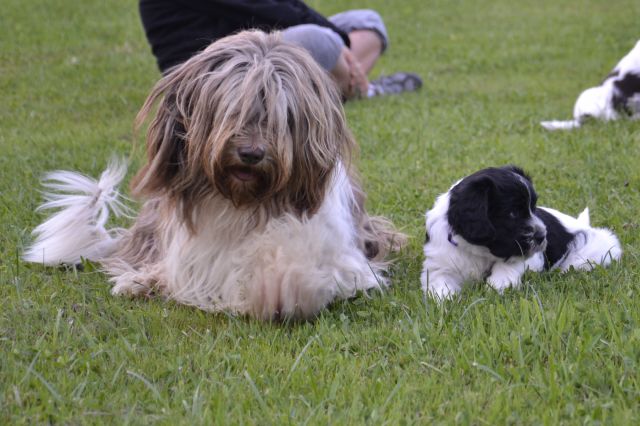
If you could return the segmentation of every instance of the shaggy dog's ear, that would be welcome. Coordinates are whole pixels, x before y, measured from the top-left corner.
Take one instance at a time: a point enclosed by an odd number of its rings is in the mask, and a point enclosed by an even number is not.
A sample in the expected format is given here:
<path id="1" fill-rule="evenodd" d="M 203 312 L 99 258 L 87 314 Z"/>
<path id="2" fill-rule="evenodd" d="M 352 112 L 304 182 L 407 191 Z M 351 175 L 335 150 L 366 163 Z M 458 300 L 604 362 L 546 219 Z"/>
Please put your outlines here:
<path id="1" fill-rule="evenodd" d="M 150 124 L 147 133 L 147 141 L 146 146 L 147 162 L 133 179 L 132 186 L 134 194 L 150 195 L 171 188 L 175 189 L 178 185 L 176 181 L 187 160 L 186 155 L 185 136 L 186 132 L 184 124 L 185 119 L 177 108 L 175 94 L 168 92 L 159 102 L 156 115 Z M 156 87 L 141 112 L 140 120 L 143 120 L 152 104 L 165 88 Z"/>
<path id="2" fill-rule="evenodd" d="M 315 213 L 321 205 L 324 199 L 329 177 L 331 177 L 334 164 L 320 164 L 315 157 L 306 157 L 306 161 L 302 163 L 294 162 L 293 165 L 294 170 L 292 175 L 295 180 L 290 187 L 290 200 L 295 209 L 300 212 Z M 337 161 L 339 157 L 337 155 L 334 161 Z"/>
<path id="3" fill-rule="evenodd" d="M 470 243 L 477 245 L 486 245 L 494 239 L 495 231 L 494 227 L 489 219 L 489 201 L 491 193 L 494 188 L 494 183 L 490 177 L 485 175 L 480 175 L 467 177 L 450 190 L 450 202 L 447 217 L 449 223 L 455 233 L 461 236 Z"/>
<path id="4" fill-rule="evenodd" d="M 205 126 L 201 122 L 194 124 L 194 112 L 198 85 L 189 83 L 197 81 L 196 77 L 202 74 L 202 69 L 208 65 L 207 58 L 198 55 L 165 76 L 155 85 L 136 118 L 136 127 L 140 128 L 155 108 L 155 113 L 147 129 L 146 142 L 146 162 L 132 179 L 131 186 L 133 195 L 149 198 L 160 195 L 177 204 L 188 227 L 193 230 L 192 213 L 194 207 L 211 189 L 201 165 L 206 138 L 211 129 L 210 119 Z"/>
<path id="5" fill-rule="evenodd" d="M 293 180 L 290 187 L 290 195 L 292 204 L 298 211 L 312 213 L 316 212 L 324 200 L 330 179 L 333 175 L 333 170 L 337 163 L 343 159 L 343 153 L 341 147 L 350 147 L 354 143 L 346 135 L 344 140 L 337 140 L 338 136 L 331 138 L 327 135 L 321 135 L 326 137 L 325 143 L 321 145 L 317 141 L 303 140 L 299 145 L 294 147 L 296 161 L 293 162 Z"/>
<path id="6" fill-rule="evenodd" d="M 297 97 L 292 96 L 290 104 L 295 106 L 289 114 L 288 123 L 293 142 L 292 178 L 288 188 L 291 203 L 298 211 L 312 213 L 316 212 L 324 200 L 335 166 L 342 162 L 348 170 L 356 148 L 355 139 L 348 128 L 338 93 L 334 84 L 324 72 L 316 71 L 317 66 L 310 57 L 307 66 L 312 72 L 306 72 L 306 77 L 309 81 L 305 84 L 298 84 L 288 90 Z"/>

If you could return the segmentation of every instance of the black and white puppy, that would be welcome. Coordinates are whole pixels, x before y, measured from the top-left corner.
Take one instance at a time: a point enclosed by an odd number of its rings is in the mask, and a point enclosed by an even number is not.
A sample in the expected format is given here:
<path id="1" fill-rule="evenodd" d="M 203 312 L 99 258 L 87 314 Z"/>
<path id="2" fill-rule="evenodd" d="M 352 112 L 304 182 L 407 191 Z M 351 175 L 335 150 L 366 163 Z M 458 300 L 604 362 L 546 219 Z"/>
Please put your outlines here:
<path id="1" fill-rule="evenodd" d="M 549 208 L 537 207 L 537 196 L 530 178 L 520 168 L 513 166 L 483 169 L 457 182 L 445 193 L 438 197 L 433 207 L 426 215 L 427 240 L 424 246 L 425 258 L 421 278 L 422 288 L 428 294 L 437 299 L 449 298 L 461 289 L 464 284 L 471 281 L 486 280 L 491 287 L 500 292 L 509 287 L 518 287 L 526 270 L 541 271 L 547 269 L 558 269 L 565 271 L 572 267 L 579 269 L 591 269 L 596 264 L 607 265 L 621 257 L 622 249 L 616 236 L 609 229 L 590 227 L 588 208 L 575 218 Z"/>
<path id="2" fill-rule="evenodd" d="M 606 121 L 613 120 L 626 116 L 635 119 L 640 118 L 640 41 L 638 41 L 633 49 L 625 56 L 619 62 L 604 80 L 600 86 L 590 88 L 582 92 L 574 105 L 574 120 L 561 121 L 557 120 L 540 122 L 546 130 L 560 130 L 578 128 L 589 118 Z"/>

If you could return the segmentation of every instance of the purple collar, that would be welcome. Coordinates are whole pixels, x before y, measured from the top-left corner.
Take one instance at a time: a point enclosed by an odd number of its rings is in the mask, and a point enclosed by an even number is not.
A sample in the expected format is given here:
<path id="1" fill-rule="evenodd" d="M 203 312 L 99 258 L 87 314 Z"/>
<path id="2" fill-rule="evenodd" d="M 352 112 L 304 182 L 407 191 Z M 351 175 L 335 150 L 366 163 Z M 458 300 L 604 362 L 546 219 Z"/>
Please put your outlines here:
<path id="1" fill-rule="evenodd" d="M 448 240 L 453 246 L 458 247 L 458 243 L 453 240 L 452 238 L 453 236 L 451 232 L 449 232 L 447 238 Z"/>

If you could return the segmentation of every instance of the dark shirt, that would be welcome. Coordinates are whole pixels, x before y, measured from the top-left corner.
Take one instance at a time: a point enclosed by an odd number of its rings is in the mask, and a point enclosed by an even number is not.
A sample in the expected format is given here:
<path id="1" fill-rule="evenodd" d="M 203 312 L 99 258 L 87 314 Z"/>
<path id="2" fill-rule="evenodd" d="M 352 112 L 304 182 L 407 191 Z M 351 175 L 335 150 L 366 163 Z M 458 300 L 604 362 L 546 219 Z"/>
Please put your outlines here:
<path id="1" fill-rule="evenodd" d="M 157 60 L 160 70 L 164 72 L 170 68 L 185 61 L 196 53 L 204 49 L 213 41 L 244 29 L 255 28 L 267 31 L 281 29 L 302 24 L 315 24 L 330 28 L 342 37 L 346 45 L 350 46 L 348 35 L 336 27 L 324 17 L 300 1 L 294 0 L 173 0 L 140 0 L 139 6 L 143 25 L 153 53 Z"/>

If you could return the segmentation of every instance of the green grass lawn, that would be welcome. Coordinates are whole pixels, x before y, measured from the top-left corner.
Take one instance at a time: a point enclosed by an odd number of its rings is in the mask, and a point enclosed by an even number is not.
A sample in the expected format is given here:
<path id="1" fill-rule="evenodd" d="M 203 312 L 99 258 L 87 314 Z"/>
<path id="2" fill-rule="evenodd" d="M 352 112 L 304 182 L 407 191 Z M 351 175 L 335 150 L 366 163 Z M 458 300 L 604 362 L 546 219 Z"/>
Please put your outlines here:
<path id="1" fill-rule="evenodd" d="M 605 2 L 592 0 L 520 2 L 507 1 L 309 1 L 324 14 L 365 6 L 377 9 L 386 18 L 392 45 L 372 74 L 406 70 L 421 73 L 425 85 L 419 93 L 346 104 L 347 118 L 362 148 L 359 162 L 372 213 L 385 214 L 413 238 L 392 270 L 393 287 L 384 294 L 336 303 L 314 322 L 291 325 L 270 324 L 221 314 L 215 315 L 160 300 L 133 300 L 111 297 L 107 278 L 95 271 L 78 272 L 21 263 L 20 254 L 42 216 L 33 210 L 41 201 L 38 182 L 41 172 L 61 168 L 99 175 L 112 154 L 132 155 L 133 170 L 141 163 L 140 150 L 133 151 L 132 119 L 159 74 L 145 40 L 134 1 L 4 0 L 0 20 L 0 424 L 86 423 L 181 424 L 347 424 L 366 423 L 559 424 L 637 424 L 640 420 L 640 293 L 636 285 L 640 280 L 640 123 L 622 122 L 589 126 L 570 133 L 547 133 L 536 124 L 541 120 L 570 118 L 574 100 L 581 90 L 598 83 L 639 38 L 640 3 L 632 0 Z M 487 165 L 519 164 L 533 176 L 541 203 L 575 215 L 588 205 L 595 225 L 613 227 L 625 249 L 623 261 L 607 270 L 526 275 L 523 289 L 500 296 L 480 284 L 464 291 L 459 301 L 438 305 L 423 298 L 419 283 L 424 210 L 457 179 Z"/>

